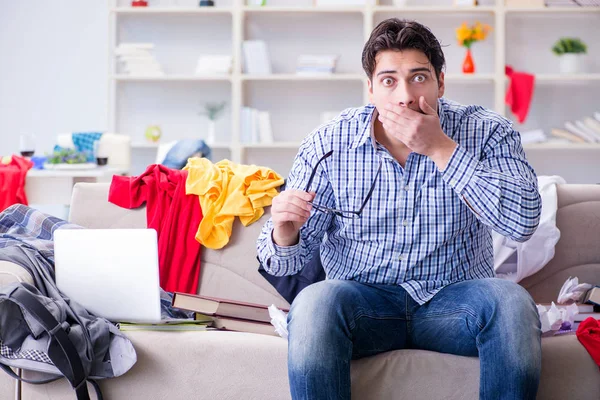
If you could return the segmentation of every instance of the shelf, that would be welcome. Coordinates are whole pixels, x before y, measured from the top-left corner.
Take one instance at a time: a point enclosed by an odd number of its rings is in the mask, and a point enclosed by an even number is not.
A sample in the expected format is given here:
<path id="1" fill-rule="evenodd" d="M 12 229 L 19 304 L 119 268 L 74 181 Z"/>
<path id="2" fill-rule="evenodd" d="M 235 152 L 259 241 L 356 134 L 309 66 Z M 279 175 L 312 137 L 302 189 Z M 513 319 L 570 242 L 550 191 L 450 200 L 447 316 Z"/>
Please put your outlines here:
<path id="1" fill-rule="evenodd" d="M 246 74 L 242 75 L 242 80 L 247 81 L 312 81 L 335 80 L 352 80 L 361 81 L 366 80 L 366 76 L 362 74 L 334 74 L 312 75 L 283 74 L 259 75 L 248 75 Z"/>
<path id="2" fill-rule="evenodd" d="M 559 82 L 582 81 L 600 81 L 600 74 L 540 74 L 535 76 L 536 82 L 543 83 Z"/>
<path id="3" fill-rule="evenodd" d="M 373 6 L 373 11 L 377 13 L 389 12 L 400 13 L 427 13 L 431 12 L 442 13 L 496 13 L 496 7 L 490 6 L 475 6 L 471 7 L 467 6 L 463 7 L 444 6 L 414 7 L 406 6 L 408 7 L 382 6 Z"/>
<path id="4" fill-rule="evenodd" d="M 324 80 L 359 81 L 366 81 L 366 75 L 362 74 L 337 74 L 324 75 L 307 75 L 285 74 L 259 75 L 242 75 L 242 80 L 245 81 L 320 81 Z M 491 74 L 446 74 L 446 81 L 451 82 L 486 83 L 492 83 L 495 79 L 495 75 L 490 73 Z"/>
<path id="5" fill-rule="evenodd" d="M 596 150 L 600 150 L 600 143 L 535 143 L 523 145 L 525 150 Z"/>
<path id="6" fill-rule="evenodd" d="M 244 144 L 240 145 L 244 148 L 253 149 L 297 149 L 301 146 L 301 142 L 275 142 L 273 143 L 260 143 Z"/>
<path id="7" fill-rule="evenodd" d="M 120 75 L 114 75 L 111 77 L 117 81 L 121 81 L 125 82 L 130 81 L 147 81 L 164 82 L 179 81 L 183 82 L 194 81 L 208 81 L 212 82 L 217 81 L 231 81 L 231 76 L 225 75 L 209 75 L 205 76 L 201 75 L 176 75 L 154 76 L 142 76 Z"/>
<path id="8" fill-rule="evenodd" d="M 134 142 L 131 144 L 131 148 L 136 149 L 158 149 L 160 143 L 138 142 Z M 230 149 L 230 145 L 226 143 L 213 143 L 208 146 L 212 149 Z"/>
<path id="9" fill-rule="evenodd" d="M 590 7 L 541 7 L 505 8 L 506 13 L 572 13 L 593 13 L 600 12 L 600 7 L 588 6 Z"/>
<path id="10" fill-rule="evenodd" d="M 210 14 L 232 14 L 232 8 L 220 7 L 201 7 L 195 8 L 173 7 L 120 7 L 111 9 L 111 12 L 120 15 L 127 15 L 144 14 L 148 15 L 165 14 L 187 15 Z"/>
<path id="11" fill-rule="evenodd" d="M 495 74 L 491 73 L 487 74 L 461 74 L 445 74 L 445 81 L 450 82 L 458 82 L 479 83 L 491 83 L 495 81 Z"/>
<path id="12" fill-rule="evenodd" d="M 301 7 L 297 6 L 243 6 L 243 11 L 248 14 L 253 13 L 291 13 L 289 12 L 298 13 L 362 13 L 365 8 L 361 6 L 354 7 L 316 6 Z"/>

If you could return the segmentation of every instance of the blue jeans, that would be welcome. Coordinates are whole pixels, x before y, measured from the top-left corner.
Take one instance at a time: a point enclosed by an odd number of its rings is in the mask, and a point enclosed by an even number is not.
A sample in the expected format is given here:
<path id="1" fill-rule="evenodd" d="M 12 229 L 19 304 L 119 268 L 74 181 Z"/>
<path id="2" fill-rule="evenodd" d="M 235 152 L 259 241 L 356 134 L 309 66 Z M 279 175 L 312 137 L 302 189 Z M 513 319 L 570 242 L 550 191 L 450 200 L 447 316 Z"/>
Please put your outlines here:
<path id="1" fill-rule="evenodd" d="M 539 318 L 535 304 L 525 289 L 515 283 L 495 278 L 459 282 L 445 287 L 424 305 L 418 305 L 401 286 L 365 284 L 353 281 L 329 280 L 316 283 L 303 290 L 293 302 L 288 318 L 289 343 L 288 348 L 288 370 L 292 399 L 351 399 L 350 361 L 388 351 L 402 349 L 422 349 L 465 356 L 478 356 L 480 360 L 480 399 L 535 399 L 541 371 L 541 332 Z"/>

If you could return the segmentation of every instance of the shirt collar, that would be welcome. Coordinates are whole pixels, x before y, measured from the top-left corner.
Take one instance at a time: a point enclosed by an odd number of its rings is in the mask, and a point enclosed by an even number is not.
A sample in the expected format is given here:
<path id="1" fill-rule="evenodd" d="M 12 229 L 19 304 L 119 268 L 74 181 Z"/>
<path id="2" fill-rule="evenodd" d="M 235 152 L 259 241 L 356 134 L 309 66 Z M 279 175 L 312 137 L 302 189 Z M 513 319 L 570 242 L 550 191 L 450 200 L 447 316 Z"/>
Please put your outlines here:
<path id="1" fill-rule="evenodd" d="M 355 149 L 365 144 L 370 137 L 374 126 L 374 118 L 376 118 L 378 114 L 374 104 L 370 104 L 365 107 L 364 112 L 359 113 L 359 118 L 362 118 L 358 131 L 349 147 L 351 149 Z M 442 99 L 438 99 L 438 116 L 440 120 L 440 124 L 444 132 L 446 132 L 445 125 L 447 118 L 445 114 L 445 104 Z"/>
<path id="2" fill-rule="evenodd" d="M 376 113 L 375 107 L 372 103 L 364 107 L 364 112 L 359 113 L 359 118 L 361 119 L 357 133 L 354 138 L 349 147 L 351 149 L 355 149 L 365 144 L 368 139 L 371 135 L 371 130 L 373 126 L 373 117 Z"/>

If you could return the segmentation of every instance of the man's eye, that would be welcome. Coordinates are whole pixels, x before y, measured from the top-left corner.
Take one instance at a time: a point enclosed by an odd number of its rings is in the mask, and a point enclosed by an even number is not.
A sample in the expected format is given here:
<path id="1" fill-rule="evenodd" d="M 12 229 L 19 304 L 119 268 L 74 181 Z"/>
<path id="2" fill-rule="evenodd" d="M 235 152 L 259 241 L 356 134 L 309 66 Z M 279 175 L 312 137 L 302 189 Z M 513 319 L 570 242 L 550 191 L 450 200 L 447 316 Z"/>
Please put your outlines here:
<path id="1" fill-rule="evenodd" d="M 393 84 L 394 80 L 391 78 L 386 78 L 383 80 L 383 84 L 386 86 L 389 86 Z"/>
<path id="2" fill-rule="evenodd" d="M 424 82 L 426 79 L 424 75 L 417 75 L 414 77 L 414 81 L 417 82 Z"/>

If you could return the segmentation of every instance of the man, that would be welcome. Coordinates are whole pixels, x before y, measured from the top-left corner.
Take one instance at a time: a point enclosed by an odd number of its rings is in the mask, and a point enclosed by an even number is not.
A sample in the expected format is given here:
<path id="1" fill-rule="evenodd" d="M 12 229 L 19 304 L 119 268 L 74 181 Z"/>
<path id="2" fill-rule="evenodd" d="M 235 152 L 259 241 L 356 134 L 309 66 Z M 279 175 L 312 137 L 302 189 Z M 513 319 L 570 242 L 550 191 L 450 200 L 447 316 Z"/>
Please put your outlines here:
<path id="1" fill-rule="evenodd" d="M 274 198 L 271 218 L 265 225 L 257 243 L 259 257 L 268 273 L 278 276 L 298 273 L 318 247 L 328 279 L 305 288 L 293 302 L 288 318 L 289 341 L 288 364 L 291 390 L 293 399 L 350 399 L 350 360 L 408 347 L 480 358 L 480 399 L 535 399 L 541 368 L 540 322 L 535 305 L 526 291 L 517 284 L 494 278 L 491 229 L 520 242 L 528 239 L 538 226 L 541 204 L 534 171 L 527 163 L 518 135 L 508 120 L 479 106 L 464 106 L 444 99 L 444 55 L 432 31 L 418 23 L 393 18 L 376 26 L 363 50 L 363 67 L 369 78 L 370 105 L 344 111 L 338 118 L 316 129 L 302 142 L 284 191 Z"/>

